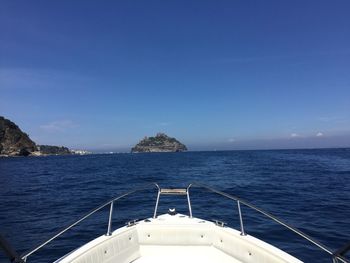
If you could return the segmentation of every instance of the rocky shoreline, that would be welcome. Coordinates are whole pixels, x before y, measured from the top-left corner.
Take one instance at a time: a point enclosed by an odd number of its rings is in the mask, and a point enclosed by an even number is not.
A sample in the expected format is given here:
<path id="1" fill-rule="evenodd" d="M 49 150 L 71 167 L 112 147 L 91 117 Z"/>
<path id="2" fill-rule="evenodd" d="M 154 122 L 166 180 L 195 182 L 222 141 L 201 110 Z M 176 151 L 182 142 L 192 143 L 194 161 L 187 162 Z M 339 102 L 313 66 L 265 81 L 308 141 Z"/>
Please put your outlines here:
<path id="1" fill-rule="evenodd" d="M 79 150 L 71 150 L 66 147 L 60 146 L 42 145 L 38 145 L 33 141 L 29 138 L 28 134 L 24 133 L 15 123 L 1 116 L 0 117 L 0 157 L 30 156 L 39 156 L 58 155 L 87 154 L 90 152 Z"/>
<path id="2" fill-rule="evenodd" d="M 30 139 L 29 135 L 24 132 L 13 122 L 1 116 L 0 117 L 0 157 L 30 156 L 68 155 L 80 155 L 91 154 L 91 152 L 80 150 L 70 150 L 69 148 L 62 146 L 40 145 L 36 144 L 33 140 Z M 176 139 L 172 137 L 170 137 L 163 133 L 159 133 L 152 137 L 146 137 L 143 139 L 131 149 L 132 153 L 166 152 L 182 152 L 187 151 L 187 147 Z"/>
<path id="3" fill-rule="evenodd" d="M 16 124 L 9 120 L 4 118 L 5 117 L 0 116 L 0 156 L 28 156 L 33 152 L 37 151 L 37 147 L 35 143 L 29 138 L 28 134 L 24 133 L 20 129 Z"/>

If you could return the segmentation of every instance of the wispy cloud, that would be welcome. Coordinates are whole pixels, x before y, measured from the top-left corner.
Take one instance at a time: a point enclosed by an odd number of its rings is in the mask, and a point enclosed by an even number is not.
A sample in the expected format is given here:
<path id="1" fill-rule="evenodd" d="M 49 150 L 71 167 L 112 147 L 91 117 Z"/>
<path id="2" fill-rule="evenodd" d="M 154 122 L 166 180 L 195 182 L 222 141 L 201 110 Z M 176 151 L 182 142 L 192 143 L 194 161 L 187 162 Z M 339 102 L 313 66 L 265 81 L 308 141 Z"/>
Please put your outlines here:
<path id="1" fill-rule="evenodd" d="M 79 126 L 70 120 L 58 120 L 60 121 L 55 121 L 45 124 L 41 125 L 40 128 L 46 131 L 51 132 L 64 132 L 70 129 L 72 129 L 77 127 Z"/>
<path id="2" fill-rule="evenodd" d="M 293 138 L 300 137 L 300 135 L 296 133 L 291 133 L 290 136 L 291 137 Z"/>
<path id="3" fill-rule="evenodd" d="M 237 140 L 233 138 L 229 138 L 228 141 L 228 142 L 232 143 L 236 141 Z"/>
<path id="4" fill-rule="evenodd" d="M 324 134 L 322 132 L 318 132 L 316 135 L 316 137 L 322 137 Z"/>

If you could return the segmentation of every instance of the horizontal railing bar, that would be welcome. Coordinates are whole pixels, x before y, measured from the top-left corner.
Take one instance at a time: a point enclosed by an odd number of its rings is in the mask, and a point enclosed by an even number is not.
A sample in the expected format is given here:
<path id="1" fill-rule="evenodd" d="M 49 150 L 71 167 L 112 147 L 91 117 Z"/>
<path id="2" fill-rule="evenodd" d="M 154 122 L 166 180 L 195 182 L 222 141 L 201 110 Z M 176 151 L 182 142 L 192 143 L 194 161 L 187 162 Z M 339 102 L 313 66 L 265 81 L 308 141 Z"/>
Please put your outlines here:
<path id="1" fill-rule="evenodd" d="M 37 246 L 33 249 L 26 253 L 21 256 L 22 259 L 26 259 L 31 255 L 50 242 L 58 237 L 90 216 L 108 205 L 124 197 L 136 192 L 148 189 L 148 187 L 152 185 L 156 187 L 158 189 L 160 189 L 157 183 L 150 183 L 143 186 L 133 190 L 125 193 L 119 196 L 114 198 L 103 204 L 93 209 L 85 215 L 73 223 L 66 227 L 50 238 L 48 239 L 44 242 Z"/>
<path id="2" fill-rule="evenodd" d="M 204 184 L 198 183 L 199 182 L 194 182 L 190 184 L 189 183 L 188 189 L 193 186 L 201 187 L 215 193 L 225 197 L 232 200 L 238 201 L 241 203 L 262 214 L 288 229 L 302 237 L 318 247 L 322 250 L 335 257 L 345 263 L 350 262 L 345 260 L 337 255 L 336 255 L 327 247 L 318 241 L 312 238 L 305 233 L 300 230 L 293 227 L 286 223 L 269 213 L 242 199 L 232 195 L 222 192 Z"/>

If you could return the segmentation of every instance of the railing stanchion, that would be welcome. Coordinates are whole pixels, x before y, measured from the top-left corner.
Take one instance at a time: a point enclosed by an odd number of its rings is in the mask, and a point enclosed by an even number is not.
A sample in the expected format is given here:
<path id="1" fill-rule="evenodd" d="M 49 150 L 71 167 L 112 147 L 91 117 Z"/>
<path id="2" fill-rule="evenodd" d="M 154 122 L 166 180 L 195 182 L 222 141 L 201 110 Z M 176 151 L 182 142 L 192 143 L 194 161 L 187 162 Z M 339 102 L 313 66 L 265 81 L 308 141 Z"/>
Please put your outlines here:
<path id="1" fill-rule="evenodd" d="M 153 218 L 156 218 L 158 206 L 160 195 L 160 189 L 158 189 L 157 197 L 154 213 Z"/>
<path id="2" fill-rule="evenodd" d="M 78 224 L 83 221 L 87 218 L 99 211 L 103 208 L 109 206 L 107 205 L 111 205 L 108 226 L 108 230 L 107 232 L 111 233 L 112 216 L 113 208 L 113 202 L 115 202 L 120 199 L 130 195 L 130 194 L 134 193 L 148 189 L 151 185 L 156 187 L 159 192 L 160 188 L 157 183 L 150 183 L 143 186 L 130 191 L 123 194 L 95 208 L 83 216 L 73 223 L 61 230 L 53 236 L 34 248 L 27 252 L 21 255 L 22 260 L 25 260 L 31 255 L 61 235 Z"/>
<path id="3" fill-rule="evenodd" d="M 190 217 L 192 217 L 192 211 L 189 193 L 190 187 L 195 186 L 203 188 L 237 202 L 241 231 L 241 235 L 246 235 L 244 228 L 241 208 L 240 203 L 262 214 L 300 236 L 307 240 L 324 251 L 331 255 L 333 259 L 333 263 L 350 263 L 350 261 L 344 258 L 343 255 L 350 250 L 349 244 L 334 253 L 327 247 L 298 229 L 293 227 L 277 218 L 269 213 L 239 198 L 217 190 L 205 185 L 197 183 L 192 183 L 185 189 L 165 189 L 161 189 L 158 184 L 152 183 L 125 193 L 95 208 L 83 216 L 73 223 L 61 230 L 53 236 L 31 250 L 25 253 L 20 258 L 25 262 L 27 261 L 28 257 L 61 235 L 98 211 L 107 206 L 110 205 L 109 217 L 107 235 L 111 235 L 113 208 L 114 202 L 131 194 L 137 192 L 147 189 L 149 185 L 155 186 L 158 190 L 156 203 L 153 218 L 156 218 L 160 196 L 162 194 L 179 194 L 183 195 L 187 194 L 187 198 L 189 207 Z"/>
<path id="4" fill-rule="evenodd" d="M 189 210 L 190 218 L 192 218 L 192 209 L 190 199 L 189 193 L 189 189 L 191 185 L 187 188 L 186 195 L 187 193 L 187 198 Z"/>
<path id="5" fill-rule="evenodd" d="M 112 201 L 110 207 L 109 216 L 108 227 L 107 232 L 107 236 L 110 236 L 111 234 L 112 221 L 113 209 L 114 201 Z"/>
<path id="6" fill-rule="evenodd" d="M 238 199 L 237 202 L 239 216 L 241 231 L 241 235 L 244 236 L 246 235 L 244 228 L 242 214 L 240 205 L 240 201 Z"/>

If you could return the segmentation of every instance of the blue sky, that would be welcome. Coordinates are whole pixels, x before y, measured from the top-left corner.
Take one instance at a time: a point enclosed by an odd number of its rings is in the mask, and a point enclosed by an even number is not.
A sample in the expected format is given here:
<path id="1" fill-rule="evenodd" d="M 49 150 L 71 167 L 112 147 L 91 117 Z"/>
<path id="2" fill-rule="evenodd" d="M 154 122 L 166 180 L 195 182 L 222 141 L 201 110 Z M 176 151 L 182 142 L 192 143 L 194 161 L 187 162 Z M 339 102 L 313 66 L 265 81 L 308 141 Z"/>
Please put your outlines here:
<path id="1" fill-rule="evenodd" d="M 181 140 L 193 150 L 230 149 L 329 147 L 350 146 L 350 1 L 326 1 L 103 1 L 2 1 L 0 12 L 0 114 L 14 121 L 38 143 L 99 150 L 126 150 L 144 136 L 162 131 Z"/>

